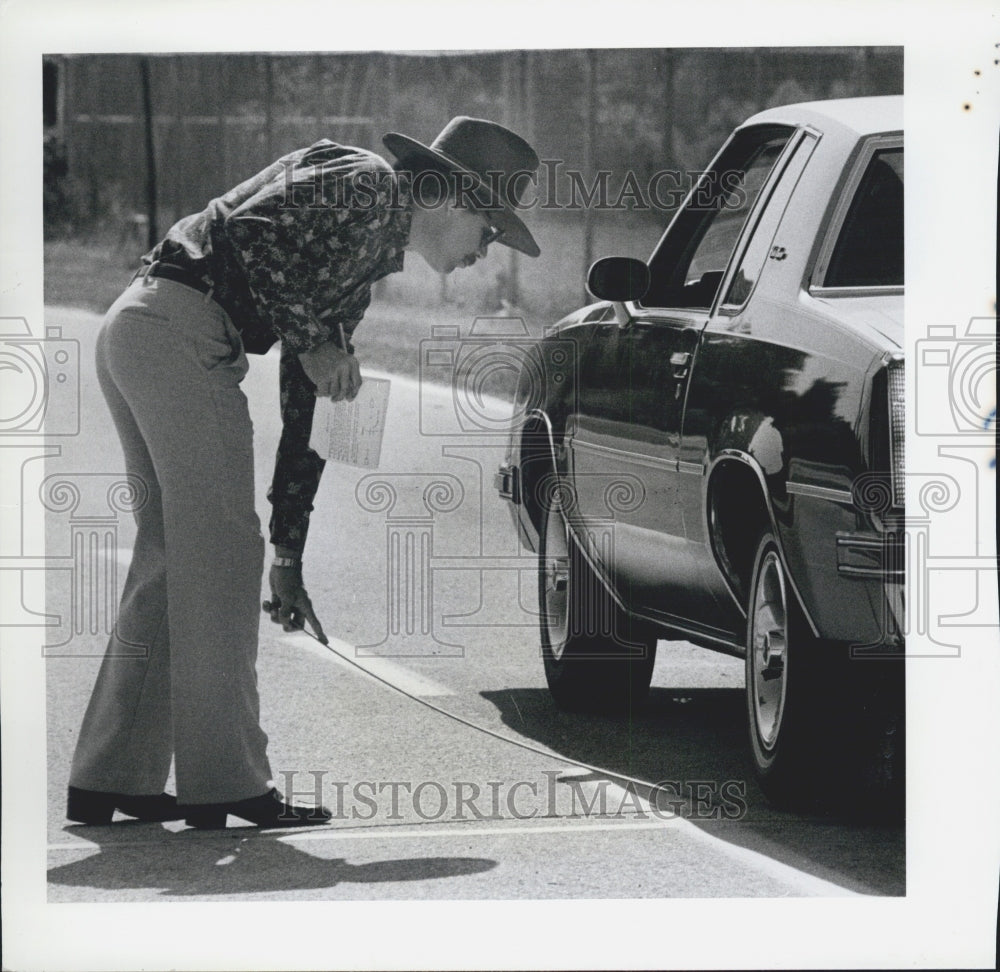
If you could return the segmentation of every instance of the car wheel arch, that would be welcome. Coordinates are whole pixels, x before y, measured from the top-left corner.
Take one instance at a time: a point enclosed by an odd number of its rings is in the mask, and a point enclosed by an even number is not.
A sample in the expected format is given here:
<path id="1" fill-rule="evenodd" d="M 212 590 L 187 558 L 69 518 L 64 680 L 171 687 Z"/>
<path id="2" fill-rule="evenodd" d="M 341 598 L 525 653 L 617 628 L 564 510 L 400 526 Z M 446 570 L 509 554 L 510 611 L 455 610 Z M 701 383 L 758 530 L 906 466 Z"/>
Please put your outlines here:
<path id="1" fill-rule="evenodd" d="M 518 436 L 519 462 L 521 473 L 521 501 L 536 531 L 541 530 L 541 516 L 547 493 L 551 492 L 560 478 L 556 458 L 555 432 L 550 416 L 543 409 L 533 409 L 526 413 Z"/>
<path id="2" fill-rule="evenodd" d="M 746 616 L 753 566 L 761 533 L 767 529 L 774 535 L 779 554 L 796 600 L 814 634 L 818 634 L 818 630 L 799 591 L 789 567 L 774 506 L 771 479 L 753 455 L 738 449 L 724 449 L 716 456 L 707 470 L 703 513 L 705 520 L 703 526 L 714 560 L 738 609 Z M 735 497 L 739 497 L 739 516 L 732 515 L 729 510 L 736 507 Z M 733 507 L 722 505 L 726 497 L 733 497 Z"/>

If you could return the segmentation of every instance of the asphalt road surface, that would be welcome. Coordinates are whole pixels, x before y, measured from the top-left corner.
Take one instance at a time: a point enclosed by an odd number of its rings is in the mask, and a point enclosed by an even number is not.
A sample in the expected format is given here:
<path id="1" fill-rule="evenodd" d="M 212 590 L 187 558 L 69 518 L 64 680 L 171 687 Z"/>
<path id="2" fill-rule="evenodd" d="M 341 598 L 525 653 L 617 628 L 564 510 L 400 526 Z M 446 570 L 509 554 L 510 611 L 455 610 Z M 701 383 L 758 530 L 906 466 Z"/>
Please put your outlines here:
<path id="1" fill-rule="evenodd" d="M 746 749 L 742 662 L 680 643 L 660 642 L 649 703 L 624 719 L 557 712 L 545 687 L 537 635 L 534 560 L 519 549 L 509 517 L 491 482 L 502 451 L 502 406 L 467 387 L 457 403 L 451 388 L 394 377 L 379 470 L 330 463 L 319 491 L 306 554 L 305 580 L 331 644 L 327 649 L 304 633 L 286 633 L 261 615 L 259 670 L 263 723 L 278 787 L 309 800 L 317 791 L 336 815 L 331 825 L 307 830 L 259 832 L 232 817 L 226 832 L 196 832 L 178 824 L 116 823 L 108 827 L 69 826 L 63 815 L 69 759 L 106 637 L 110 603 L 124 580 L 133 530 L 128 513 L 108 509 L 90 555 L 74 559 L 74 544 L 90 528 L 79 507 L 47 516 L 49 628 L 40 630 L 47 647 L 49 764 L 48 891 L 50 902 L 209 900 L 755 897 L 905 895 L 905 846 L 903 822 L 875 824 L 852 818 L 797 815 L 772 809 L 754 782 Z M 79 434 L 65 436 L 43 475 L 63 474 L 99 505 L 124 466 L 92 371 L 92 347 L 99 319 L 82 311 L 50 307 L 46 318 L 80 349 Z M 245 386 L 256 428 L 258 508 L 266 528 L 266 495 L 278 434 L 277 357 L 252 360 Z M 649 787 L 665 784 L 658 800 Z"/>

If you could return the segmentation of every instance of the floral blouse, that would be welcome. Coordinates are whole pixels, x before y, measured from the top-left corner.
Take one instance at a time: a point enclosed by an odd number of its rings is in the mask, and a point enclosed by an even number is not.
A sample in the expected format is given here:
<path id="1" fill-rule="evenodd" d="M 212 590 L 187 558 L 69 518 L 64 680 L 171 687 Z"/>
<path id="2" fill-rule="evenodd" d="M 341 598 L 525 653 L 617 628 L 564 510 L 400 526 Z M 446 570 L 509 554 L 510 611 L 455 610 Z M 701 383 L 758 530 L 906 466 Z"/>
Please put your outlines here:
<path id="1" fill-rule="evenodd" d="M 316 395 L 297 355 L 332 340 L 339 344 L 341 327 L 353 352 L 350 338 L 370 303 L 372 283 L 403 268 L 403 249 L 409 239 L 412 205 L 409 181 L 375 153 L 322 140 L 307 148 L 289 154 L 208 204 L 205 210 L 176 222 L 156 248 L 142 258 L 146 264 L 158 261 L 189 271 L 212 289 L 212 296 L 229 314 L 249 353 L 262 353 L 281 340 L 280 375 L 282 430 L 268 499 L 271 503 L 270 542 L 299 551 L 304 547 L 310 515 L 325 461 L 308 447 Z"/>

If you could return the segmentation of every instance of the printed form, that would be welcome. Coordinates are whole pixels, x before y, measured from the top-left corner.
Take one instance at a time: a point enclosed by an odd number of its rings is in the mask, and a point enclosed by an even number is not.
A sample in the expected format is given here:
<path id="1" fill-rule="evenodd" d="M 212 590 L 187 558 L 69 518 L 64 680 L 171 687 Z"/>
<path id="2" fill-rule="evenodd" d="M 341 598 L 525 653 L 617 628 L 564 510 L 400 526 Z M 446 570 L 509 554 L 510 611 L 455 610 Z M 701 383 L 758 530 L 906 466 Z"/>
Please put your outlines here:
<path id="1" fill-rule="evenodd" d="M 353 401 L 332 402 L 328 399 L 317 399 L 309 446 L 324 459 L 362 467 L 376 469 L 379 465 L 382 440 L 385 427 L 391 383 L 389 379 L 365 377 L 358 395 Z"/>

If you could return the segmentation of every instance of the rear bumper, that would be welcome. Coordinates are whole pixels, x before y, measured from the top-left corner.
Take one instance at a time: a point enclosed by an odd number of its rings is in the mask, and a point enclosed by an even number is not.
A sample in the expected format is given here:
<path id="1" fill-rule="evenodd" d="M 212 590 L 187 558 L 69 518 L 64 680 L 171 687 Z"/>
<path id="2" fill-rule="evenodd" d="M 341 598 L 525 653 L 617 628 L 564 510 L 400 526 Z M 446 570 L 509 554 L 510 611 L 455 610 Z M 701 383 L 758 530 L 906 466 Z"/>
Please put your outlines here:
<path id="1" fill-rule="evenodd" d="M 837 564 L 838 576 L 866 582 L 874 603 L 882 602 L 881 644 L 901 646 L 905 638 L 905 614 L 906 549 L 905 532 L 880 534 L 838 534 L 836 538 Z"/>
<path id="2" fill-rule="evenodd" d="M 885 582 L 905 583 L 905 538 L 903 534 L 887 533 L 880 536 L 869 534 L 838 534 L 836 538 L 837 568 L 839 576 L 856 578 L 879 579 Z"/>

